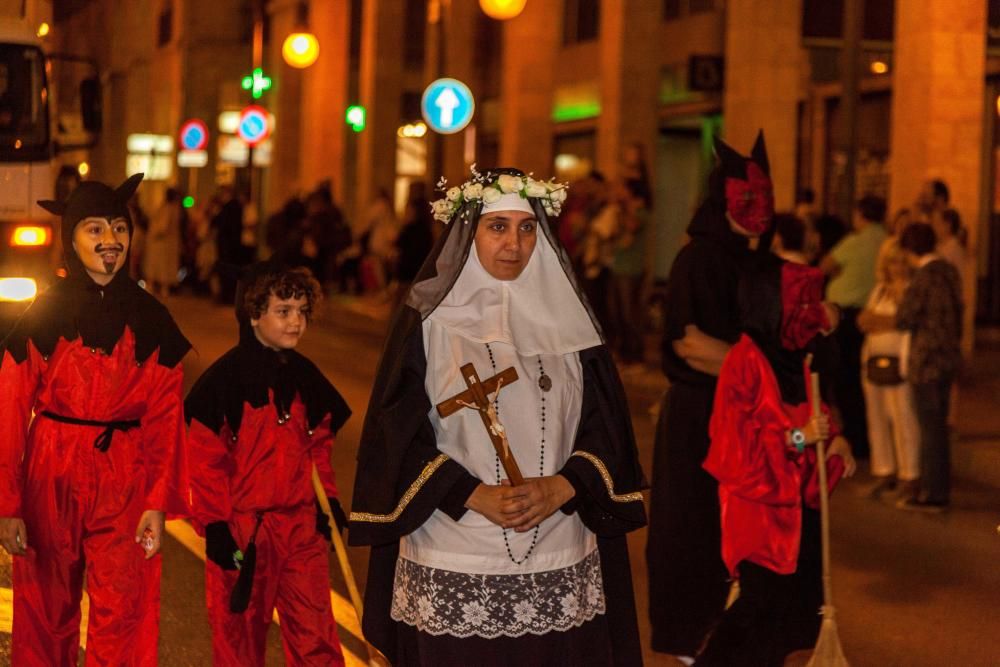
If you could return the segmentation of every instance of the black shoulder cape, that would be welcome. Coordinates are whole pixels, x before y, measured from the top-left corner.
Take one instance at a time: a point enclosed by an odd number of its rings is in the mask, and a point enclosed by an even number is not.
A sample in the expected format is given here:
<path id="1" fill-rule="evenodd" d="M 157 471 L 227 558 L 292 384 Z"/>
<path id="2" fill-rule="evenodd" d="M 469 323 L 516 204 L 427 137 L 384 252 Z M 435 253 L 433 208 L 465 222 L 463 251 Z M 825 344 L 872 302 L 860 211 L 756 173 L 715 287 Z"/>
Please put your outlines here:
<path id="1" fill-rule="evenodd" d="M 315 364 L 295 350 L 276 351 L 265 347 L 258 341 L 247 325 L 242 325 L 239 344 L 230 350 L 205 371 L 192 388 L 185 400 L 185 417 L 189 424 L 193 418 L 218 434 L 225 423 L 235 435 L 239 430 L 245 403 L 256 409 L 268 405 L 272 392 L 278 412 L 288 412 L 296 394 L 305 406 L 309 428 L 314 428 L 322 422 L 326 415 L 330 415 L 332 432 L 336 433 L 352 414 L 344 399 Z"/>
<path id="2" fill-rule="evenodd" d="M 82 271 L 70 273 L 70 277 L 60 280 L 36 298 L 0 344 L 0 353 L 6 349 L 19 364 L 27 357 L 29 340 L 44 357 L 51 354 L 60 338 L 70 341 L 81 338 L 84 346 L 100 349 L 110 354 L 128 326 L 135 338 L 135 353 L 137 362 L 145 362 L 156 350 L 158 363 L 169 368 L 175 367 L 191 347 L 164 305 L 145 291 L 122 270 L 105 286 L 99 286 Z"/>

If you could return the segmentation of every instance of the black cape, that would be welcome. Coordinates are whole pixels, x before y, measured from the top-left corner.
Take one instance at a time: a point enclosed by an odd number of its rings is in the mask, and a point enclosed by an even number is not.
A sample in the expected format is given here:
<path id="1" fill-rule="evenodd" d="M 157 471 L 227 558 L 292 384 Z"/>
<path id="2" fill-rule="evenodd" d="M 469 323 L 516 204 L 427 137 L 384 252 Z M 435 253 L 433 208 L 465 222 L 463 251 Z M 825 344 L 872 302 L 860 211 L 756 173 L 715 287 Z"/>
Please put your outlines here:
<path id="1" fill-rule="evenodd" d="M 731 164 L 721 163 L 709 176 L 708 196 L 698 208 L 687 230 L 691 241 L 681 249 L 670 271 L 664 304 L 665 328 L 662 344 L 662 365 L 671 383 L 662 406 L 656 433 L 647 553 L 652 649 L 678 655 L 694 655 L 709 629 L 721 613 L 729 590 L 728 572 L 721 558 L 717 481 L 701 468 L 709 446 L 708 428 L 717 378 L 690 367 L 674 350 L 673 343 L 684 337 L 686 325 L 694 325 L 710 336 L 734 344 L 742 331 L 738 295 L 741 274 L 769 255 L 772 231 L 761 236 L 757 251 L 751 250 L 748 239 L 731 230 L 726 214 L 725 177 L 736 168 Z"/>
<path id="2" fill-rule="evenodd" d="M 228 424 L 233 434 L 238 434 L 245 404 L 255 409 L 269 404 L 272 394 L 278 413 L 287 413 L 296 395 L 305 406 L 309 429 L 315 429 L 328 414 L 331 419 L 330 429 L 335 434 L 352 414 L 344 399 L 315 364 L 301 354 L 293 350 L 276 351 L 265 347 L 257 339 L 248 325 L 241 325 L 240 343 L 220 358 L 198 379 L 185 400 L 185 418 L 189 424 L 194 418 L 218 435 L 224 424 Z"/>
<path id="3" fill-rule="evenodd" d="M 175 367 L 191 347 L 164 306 L 130 279 L 124 269 L 105 287 L 98 286 L 86 275 L 72 274 L 56 283 L 40 295 L 13 327 L 0 346 L 0 351 L 6 349 L 19 364 L 26 358 L 29 339 L 42 356 L 50 356 L 61 338 L 71 341 L 81 337 L 83 345 L 110 354 L 128 326 L 135 338 L 136 362 L 144 362 L 158 349 L 157 363 L 169 368 Z"/>
<path id="4" fill-rule="evenodd" d="M 403 307 L 395 314 L 372 392 L 361 439 L 349 534 L 351 544 L 371 546 L 363 625 L 366 638 L 393 661 L 397 644 L 396 623 L 389 617 L 399 539 L 419 527 L 457 491 L 465 499 L 478 482 L 461 465 L 438 451 L 429 415 L 432 406 L 424 388 L 426 365 L 420 324 L 451 290 L 467 259 L 478 222 L 480 204 L 467 205 L 455 215 L 425 263 Z M 603 345 L 579 352 L 584 377 L 583 418 L 573 450 L 590 456 L 572 456 L 561 471 L 578 491 L 572 508 L 598 537 L 615 663 L 621 665 L 642 664 L 625 534 L 645 525 L 645 510 L 638 490 L 647 487 L 638 460 L 627 400 L 608 348 Z M 592 311 L 577 286 L 567 255 L 556 240 L 540 203 L 531 199 L 541 231 L 556 252 L 565 272 L 597 327 Z"/>

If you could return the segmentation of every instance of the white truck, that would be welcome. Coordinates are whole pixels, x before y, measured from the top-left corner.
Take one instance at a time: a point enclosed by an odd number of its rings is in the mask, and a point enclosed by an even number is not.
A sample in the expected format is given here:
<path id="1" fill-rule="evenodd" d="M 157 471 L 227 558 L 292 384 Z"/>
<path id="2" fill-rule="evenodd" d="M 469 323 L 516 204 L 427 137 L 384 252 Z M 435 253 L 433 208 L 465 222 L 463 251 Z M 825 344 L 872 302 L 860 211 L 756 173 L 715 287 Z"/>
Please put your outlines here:
<path id="1" fill-rule="evenodd" d="M 60 259 L 57 255 L 57 221 L 37 205 L 37 200 L 56 198 L 56 157 L 59 147 L 55 137 L 49 76 L 54 56 L 45 53 L 36 27 L 21 19 L 0 17 L 0 304 L 6 312 L 15 303 L 21 308 L 54 279 Z M 84 120 L 99 123 L 100 90 L 95 76 L 81 85 L 80 99 L 90 106 L 89 117 L 84 112 Z"/>

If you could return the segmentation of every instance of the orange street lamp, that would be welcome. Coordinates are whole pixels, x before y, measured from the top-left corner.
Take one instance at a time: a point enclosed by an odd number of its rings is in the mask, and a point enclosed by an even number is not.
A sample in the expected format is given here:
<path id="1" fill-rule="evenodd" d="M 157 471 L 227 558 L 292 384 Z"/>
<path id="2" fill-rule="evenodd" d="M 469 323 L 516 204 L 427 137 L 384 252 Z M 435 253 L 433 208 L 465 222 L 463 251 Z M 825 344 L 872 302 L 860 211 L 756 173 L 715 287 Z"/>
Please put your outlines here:
<path id="1" fill-rule="evenodd" d="M 494 19 L 503 20 L 514 18 L 522 12 L 526 4 L 526 0 L 480 0 L 480 6 L 484 13 Z"/>
<path id="2" fill-rule="evenodd" d="M 319 44 L 317 38 L 308 30 L 308 17 L 309 9 L 307 4 L 304 0 L 300 0 L 296 8 L 295 31 L 284 40 L 282 47 L 283 58 L 289 66 L 301 69 L 309 67 L 317 60 L 319 53 Z"/>
<path id="3" fill-rule="evenodd" d="M 310 66 L 317 60 L 319 53 L 319 46 L 317 38 L 311 32 L 293 32 L 283 41 L 282 54 L 286 64 L 296 68 L 305 68 Z"/>

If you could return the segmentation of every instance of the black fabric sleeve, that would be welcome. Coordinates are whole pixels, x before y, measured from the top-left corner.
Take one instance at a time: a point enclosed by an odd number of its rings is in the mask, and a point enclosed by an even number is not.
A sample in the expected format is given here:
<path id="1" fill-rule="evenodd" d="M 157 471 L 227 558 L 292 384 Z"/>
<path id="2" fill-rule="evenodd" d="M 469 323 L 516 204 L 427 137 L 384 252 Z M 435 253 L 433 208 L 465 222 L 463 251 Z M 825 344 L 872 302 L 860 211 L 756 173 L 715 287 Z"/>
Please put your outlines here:
<path id="1" fill-rule="evenodd" d="M 453 485 L 451 489 L 443 498 L 438 507 L 442 511 L 455 521 L 459 521 L 464 515 L 468 511 L 465 505 L 468 499 L 481 482 L 480 480 L 467 472 L 465 472 Z"/>
<path id="2" fill-rule="evenodd" d="M 464 467 L 437 449 L 435 433 L 429 417 L 432 406 L 424 388 L 426 365 L 421 329 L 418 323 L 398 358 L 398 366 L 374 415 L 370 406 L 362 438 L 349 533 L 349 543 L 356 546 L 388 544 L 417 529 L 439 508 L 457 521 L 464 513 L 464 503 L 478 482 Z"/>
<path id="3" fill-rule="evenodd" d="M 646 484 L 638 462 L 632 427 L 624 392 L 609 354 L 604 346 L 580 352 L 584 385 L 581 417 L 573 452 L 560 472 L 574 488 L 576 495 L 562 510 L 577 511 L 587 527 L 600 536 L 620 535 L 646 525 L 645 511 L 640 491 Z"/>

